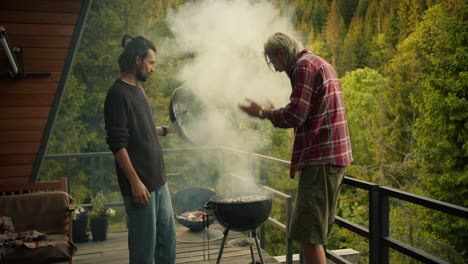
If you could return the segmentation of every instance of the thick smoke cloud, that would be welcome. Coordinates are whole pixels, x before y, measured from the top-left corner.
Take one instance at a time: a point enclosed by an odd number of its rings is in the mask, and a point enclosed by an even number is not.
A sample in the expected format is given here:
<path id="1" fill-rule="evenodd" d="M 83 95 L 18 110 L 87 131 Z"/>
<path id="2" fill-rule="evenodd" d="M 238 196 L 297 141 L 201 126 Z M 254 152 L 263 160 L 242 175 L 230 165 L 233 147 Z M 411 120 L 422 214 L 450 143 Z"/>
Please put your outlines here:
<path id="1" fill-rule="evenodd" d="M 238 104 L 244 102 L 247 97 L 262 103 L 270 101 L 277 107 L 283 106 L 287 104 L 291 90 L 289 80 L 285 74 L 276 73 L 268 68 L 263 55 L 263 45 L 267 38 L 275 32 L 282 31 L 294 35 L 291 19 L 286 15 L 281 15 L 279 10 L 269 1 L 261 0 L 256 1 L 240 0 L 202 0 L 200 1 L 189 1 L 177 10 L 170 10 L 167 20 L 171 30 L 175 37 L 175 42 L 169 46 L 163 46 L 165 53 L 194 53 L 193 59 L 183 66 L 178 75 L 178 79 L 183 82 L 183 86 L 192 90 L 200 97 L 208 107 L 210 125 L 207 125 L 206 119 L 191 127 L 192 132 L 201 132 L 195 138 L 209 138 L 209 146 L 216 147 L 227 147 L 255 152 L 265 141 L 269 132 L 258 133 L 255 129 L 248 129 L 249 125 L 244 125 L 254 122 L 269 122 L 252 119 L 238 109 Z M 249 175 L 249 166 L 246 164 L 237 170 L 241 175 Z"/>
<path id="2" fill-rule="evenodd" d="M 255 151 L 255 136 L 252 131 L 239 131 L 239 120 L 248 118 L 238 110 L 238 104 L 244 101 L 246 97 L 263 102 L 270 100 L 277 106 L 282 106 L 287 103 L 290 92 L 289 80 L 286 75 L 272 72 L 267 66 L 263 56 L 263 44 L 272 33 L 279 31 L 293 33 L 292 25 L 288 17 L 280 16 L 280 11 L 267 1 L 229 0 L 205 0 L 203 1 L 190 1 L 177 10 L 170 11 L 167 19 L 176 41 L 176 46 L 172 45 L 170 50 L 181 52 L 189 52 L 194 54 L 194 58 L 181 69 L 178 78 L 183 82 L 185 87 L 192 89 L 211 109 L 215 121 L 216 134 L 211 133 L 211 145 L 237 147 L 251 151 Z M 226 136 L 231 139 L 226 143 Z"/>

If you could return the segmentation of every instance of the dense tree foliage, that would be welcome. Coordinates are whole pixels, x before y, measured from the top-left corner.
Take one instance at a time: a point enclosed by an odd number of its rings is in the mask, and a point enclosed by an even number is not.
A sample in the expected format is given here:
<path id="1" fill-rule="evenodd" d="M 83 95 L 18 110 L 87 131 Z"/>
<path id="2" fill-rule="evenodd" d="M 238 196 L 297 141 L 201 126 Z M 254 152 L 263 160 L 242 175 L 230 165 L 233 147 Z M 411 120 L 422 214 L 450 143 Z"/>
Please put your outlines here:
<path id="1" fill-rule="evenodd" d="M 292 0 L 284 1 L 274 0 L 275 5 L 282 10 L 294 7 L 293 24 L 307 47 L 333 64 L 341 77 L 355 160 L 348 170 L 348 176 L 468 207 L 468 3 L 463 0 Z M 187 1 L 181 0 L 100 0 L 93 2 L 68 85 L 48 148 L 48 154 L 59 154 L 107 151 L 102 115 L 105 93 L 119 73 L 116 58 L 121 51 L 120 38 L 124 33 L 143 34 L 169 46 L 174 37 L 165 19 L 168 8 L 176 9 Z M 402 202 L 391 201 L 391 236 L 453 263 L 466 263 L 468 223 L 463 219 L 454 218 Z M 162 55 L 157 61 L 157 72 L 145 86 L 155 111 L 157 124 L 169 123 L 167 108 L 172 91 L 180 85 L 176 75 L 182 65 L 193 58 L 196 54 Z M 190 181 L 193 173 L 216 175 L 221 171 L 214 163 L 221 157 L 181 156 L 167 156 L 168 170 L 182 171 L 181 181 Z M 275 129 L 265 124 L 253 123 L 251 128 L 270 132 L 257 152 L 289 161 L 293 137 L 292 131 Z M 356 223 L 366 226 L 368 220 L 367 195 L 352 188 L 345 188 L 341 197 L 338 214 Z M 297 183 L 288 179 L 286 169 L 266 165 L 263 182 L 294 197 Z M 92 173 L 84 162 L 79 161 L 71 165 L 74 172 L 72 191 L 79 201 L 94 191 L 89 184 Z M 353 247 L 363 253 L 363 263 L 367 260 L 367 243 L 344 229 L 335 228 L 329 248 Z M 273 254 L 284 254 L 284 235 L 268 230 L 267 250 Z M 47 160 L 41 173 L 43 179 L 59 177 L 66 170 L 65 165 L 58 161 Z M 185 143 L 177 138 L 163 139 L 162 144 L 167 148 L 183 147 Z M 413 263 L 408 258 L 392 253 L 392 263 Z M 112 160 L 107 160 L 106 173 L 110 183 L 113 176 Z M 273 215 L 284 221 L 282 206 L 273 208 Z M 116 186 L 107 186 L 115 192 Z M 209 185 L 210 181 L 199 183 Z"/>

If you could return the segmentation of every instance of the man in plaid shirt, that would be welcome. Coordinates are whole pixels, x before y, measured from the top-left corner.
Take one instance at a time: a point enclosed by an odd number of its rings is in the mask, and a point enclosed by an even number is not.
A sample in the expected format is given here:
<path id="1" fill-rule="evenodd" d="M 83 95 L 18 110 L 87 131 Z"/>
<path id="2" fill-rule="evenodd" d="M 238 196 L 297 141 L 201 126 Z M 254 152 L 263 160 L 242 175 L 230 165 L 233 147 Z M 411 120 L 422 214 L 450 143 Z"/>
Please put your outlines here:
<path id="1" fill-rule="evenodd" d="M 289 236 L 300 243 L 307 263 L 327 263 L 324 250 L 334 219 L 337 202 L 346 168 L 353 160 L 343 97 L 338 77 L 333 67 L 327 62 L 307 49 L 303 49 L 298 41 L 286 34 L 277 32 L 271 36 L 264 45 L 264 55 L 269 67 L 273 66 L 277 72 L 286 72 L 291 81 L 292 89 L 289 103 L 284 107 L 277 109 L 272 105 L 263 106 L 249 99 L 247 105 L 240 105 L 241 109 L 251 116 L 269 120 L 275 127 L 286 128 L 294 128 L 295 136 L 289 176 L 293 179 L 297 171 L 300 175 L 298 190 Z"/>

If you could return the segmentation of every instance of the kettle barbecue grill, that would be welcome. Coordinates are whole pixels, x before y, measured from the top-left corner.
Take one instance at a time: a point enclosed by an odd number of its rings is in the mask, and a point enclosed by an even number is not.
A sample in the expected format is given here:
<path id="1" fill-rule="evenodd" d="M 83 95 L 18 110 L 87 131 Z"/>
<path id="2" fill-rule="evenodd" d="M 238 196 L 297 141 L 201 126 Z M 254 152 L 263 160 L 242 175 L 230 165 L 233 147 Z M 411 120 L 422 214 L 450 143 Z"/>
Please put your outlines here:
<path id="1" fill-rule="evenodd" d="M 223 238 L 217 260 L 217 264 L 219 264 L 222 256 L 226 239 L 230 230 L 239 231 L 248 231 L 250 236 L 254 238 L 260 259 L 260 263 L 264 263 L 256 232 L 256 229 L 264 223 L 268 218 L 272 208 L 272 198 L 270 194 L 260 193 L 236 193 L 231 195 L 215 195 L 211 197 L 205 208 L 213 212 L 217 220 L 225 229 Z M 250 245 L 252 263 L 256 263 L 254 257 L 252 245 Z"/>

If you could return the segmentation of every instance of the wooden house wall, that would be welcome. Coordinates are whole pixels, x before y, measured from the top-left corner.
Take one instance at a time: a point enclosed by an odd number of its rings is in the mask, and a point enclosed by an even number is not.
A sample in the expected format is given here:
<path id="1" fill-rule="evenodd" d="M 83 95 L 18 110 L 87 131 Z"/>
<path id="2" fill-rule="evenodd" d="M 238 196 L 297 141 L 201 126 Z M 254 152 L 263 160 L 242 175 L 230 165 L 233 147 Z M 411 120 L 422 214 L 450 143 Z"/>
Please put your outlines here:
<path id="1" fill-rule="evenodd" d="M 53 124 L 61 99 L 77 44 L 79 40 L 90 1 L 84 0 L 5 0 L 0 5 L 0 23 L 5 29 L 12 46 L 24 48 L 24 69 L 26 73 L 33 72 L 41 72 L 50 73 L 49 77 L 29 77 L 21 79 L 14 79 L 4 76 L 0 77 L 0 184 L 35 182 L 42 161 Z M 0 75 L 12 70 L 4 50 L 0 44 Z"/>

